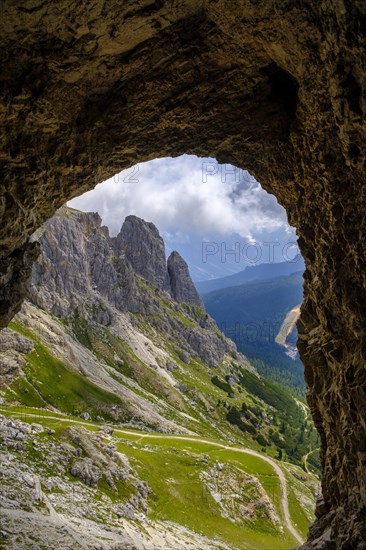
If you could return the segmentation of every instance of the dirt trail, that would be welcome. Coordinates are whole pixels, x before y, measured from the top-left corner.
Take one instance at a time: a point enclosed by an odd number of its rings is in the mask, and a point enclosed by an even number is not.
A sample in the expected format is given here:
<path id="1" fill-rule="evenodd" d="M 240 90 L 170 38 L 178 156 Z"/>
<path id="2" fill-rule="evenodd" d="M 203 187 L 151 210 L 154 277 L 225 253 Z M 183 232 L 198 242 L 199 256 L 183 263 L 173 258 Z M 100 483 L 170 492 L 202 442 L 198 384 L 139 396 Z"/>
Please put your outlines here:
<path id="1" fill-rule="evenodd" d="M 279 478 L 281 489 L 281 504 L 285 523 L 288 530 L 301 545 L 304 541 L 292 523 L 289 510 L 288 499 L 287 482 L 284 473 L 276 461 L 257 452 L 248 448 L 240 448 L 222 444 L 217 442 L 207 440 L 203 438 L 175 435 L 168 435 L 169 439 L 173 439 L 187 441 L 203 443 L 227 450 L 252 455 L 268 463 L 274 470 Z M 142 434 L 138 432 L 128 430 L 118 429 L 111 425 L 115 434 L 133 435 L 140 436 L 140 441 L 146 439 L 160 439 L 166 436 L 163 434 Z M 66 418 L 43 415 L 38 418 L 78 424 L 80 425 L 91 426 L 91 423 Z M 37 414 L 25 413 L 15 413 L 11 416 L 18 416 L 37 417 Z"/>
<path id="2" fill-rule="evenodd" d="M 268 463 L 275 471 L 279 479 L 281 488 L 281 504 L 286 525 L 288 529 L 300 544 L 304 542 L 302 538 L 293 525 L 290 516 L 288 502 L 287 482 L 284 474 L 282 470 L 274 460 L 248 448 L 241 448 L 229 446 L 222 444 L 199 438 L 195 438 L 186 436 L 170 436 L 170 438 L 174 439 L 204 443 L 227 450 L 248 454 L 256 457 Z M 141 436 L 140 440 L 152 438 L 160 438 L 163 436 L 156 434 L 145 434 Z M 115 433 L 132 433 L 122 430 L 116 429 Z"/>
<path id="3" fill-rule="evenodd" d="M 300 315 L 300 310 L 301 304 L 296 306 L 289 312 L 287 314 L 275 339 L 278 344 L 285 346 L 287 336 L 289 335 L 292 330 L 294 325 L 297 321 Z"/>

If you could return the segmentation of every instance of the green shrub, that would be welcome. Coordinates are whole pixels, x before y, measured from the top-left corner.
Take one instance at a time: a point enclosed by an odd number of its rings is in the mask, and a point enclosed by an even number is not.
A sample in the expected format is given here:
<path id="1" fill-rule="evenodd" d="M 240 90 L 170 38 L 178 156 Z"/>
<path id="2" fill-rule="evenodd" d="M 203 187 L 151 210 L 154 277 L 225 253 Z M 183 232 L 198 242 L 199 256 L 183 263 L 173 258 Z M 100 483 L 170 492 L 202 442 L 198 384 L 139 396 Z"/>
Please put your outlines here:
<path id="1" fill-rule="evenodd" d="M 236 425 L 240 430 L 246 433 L 250 433 L 251 435 L 255 435 L 257 430 L 256 429 L 256 428 L 242 418 L 241 413 L 239 410 L 234 407 L 231 407 L 228 412 L 226 416 L 227 420 L 232 424 Z"/>
<path id="2" fill-rule="evenodd" d="M 258 433 L 256 437 L 256 440 L 260 445 L 265 447 L 270 445 L 270 444 L 266 438 L 260 433 Z"/>
<path id="3" fill-rule="evenodd" d="M 227 393 L 227 394 L 234 393 L 234 392 L 231 386 L 228 382 L 221 380 L 220 380 L 216 375 L 211 378 L 211 382 L 218 387 Z"/>

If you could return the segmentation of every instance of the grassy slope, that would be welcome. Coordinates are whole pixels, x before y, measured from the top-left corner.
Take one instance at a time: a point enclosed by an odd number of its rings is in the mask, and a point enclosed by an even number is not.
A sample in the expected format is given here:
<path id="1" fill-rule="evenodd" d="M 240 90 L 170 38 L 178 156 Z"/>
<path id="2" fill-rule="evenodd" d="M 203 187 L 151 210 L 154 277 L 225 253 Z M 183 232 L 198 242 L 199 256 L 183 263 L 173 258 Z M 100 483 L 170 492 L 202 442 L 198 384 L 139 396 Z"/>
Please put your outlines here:
<path id="1" fill-rule="evenodd" d="M 210 537 L 216 537 L 235 548 L 242 549 L 284 550 L 292 548 L 295 543 L 290 534 L 266 519 L 246 520 L 241 523 L 234 523 L 221 515 L 220 508 L 205 488 L 200 478 L 200 473 L 218 461 L 230 465 L 258 478 L 269 496 L 273 501 L 277 514 L 281 517 L 279 481 L 271 466 L 260 459 L 235 450 L 227 450 L 220 448 L 213 439 L 206 442 L 184 441 L 173 435 L 163 436 L 157 434 L 130 432 L 119 432 L 115 430 L 114 435 L 117 439 L 119 450 L 127 455 L 131 463 L 137 470 L 141 478 L 147 481 L 153 492 L 149 499 L 150 515 L 151 519 L 173 521 Z M 2 406 L 2 413 L 30 422 L 35 421 L 55 430 L 57 439 L 63 440 L 66 427 L 72 425 L 72 420 L 93 431 L 97 429 L 97 424 L 90 422 L 83 422 L 79 419 L 53 414 L 54 419 L 45 419 L 43 415 L 29 409 L 12 408 Z M 305 520 L 301 505 L 293 492 L 291 500 L 290 512 L 297 524 L 299 531 L 305 536 L 310 516 Z M 202 462 L 203 455 L 208 455 L 208 466 Z M 108 489 L 103 486 L 99 491 L 104 492 Z M 310 491 L 305 486 L 302 491 Z"/>
<path id="2" fill-rule="evenodd" d="M 245 445 L 264 452 L 273 457 L 281 456 L 298 464 L 302 464 L 302 457 L 309 451 L 308 442 L 315 449 L 317 445 L 317 437 L 310 423 L 305 422 L 303 408 L 298 406 L 293 398 L 280 387 L 269 381 L 265 382 L 246 370 L 237 366 L 231 359 L 227 359 L 219 368 L 209 369 L 196 357 L 187 365 L 180 358 L 174 341 L 162 339 L 160 343 L 177 366 L 173 374 L 181 391 L 175 389 L 158 375 L 156 371 L 145 365 L 141 361 L 125 343 L 105 328 L 90 327 L 83 319 L 75 318 L 69 329 L 62 325 L 64 329 L 73 331 L 79 341 L 99 359 L 114 369 L 116 380 L 119 373 L 124 375 L 123 384 L 128 385 L 138 394 L 153 401 L 157 398 L 170 405 L 164 412 L 165 417 L 182 424 L 181 411 L 190 416 L 193 421 L 187 419 L 186 425 L 197 434 L 241 440 Z M 98 414 L 109 419 L 116 417 L 110 411 L 111 406 L 118 407 L 120 420 L 130 420 L 127 405 L 117 396 L 100 388 L 52 355 L 41 340 L 19 322 L 14 322 L 10 327 L 35 340 L 35 350 L 27 356 L 27 364 L 23 369 L 26 377 L 16 379 L 4 395 L 8 400 L 15 400 L 29 406 L 51 406 L 68 413 L 87 411 L 94 419 Z M 148 323 L 145 316 L 143 329 L 145 333 L 154 330 Z M 229 385 L 226 378 L 233 375 L 238 382 Z M 116 354 L 122 361 L 117 365 L 114 359 Z M 155 341 L 156 336 L 153 332 L 150 337 Z"/>
<path id="3" fill-rule="evenodd" d="M 285 437 L 290 440 L 294 435 L 293 428 L 300 422 L 304 411 L 287 395 L 271 385 L 263 383 L 257 376 L 237 367 L 229 357 L 219 368 L 210 369 L 194 356 L 188 365 L 180 359 L 175 340 L 164 338 L 156 333 L 156 327 L 141 315 L 138 321 L 146 333 L 167 352 L 178 367 L 172 373 L 183 390 L 178 392 L 161 379 L 154 370 L 143 364 L 127 345 L 104 327 L 94 328 L 78 317 L 62 328 L 70 333 L 100 360 L 125 376 L 126 383 L 134 384 L 145 397 L 148 393 L 170 404 L 170 419 L 178 419 L 177 411 L 184 411 L 197 420 L 188 425 L 197 433 L 213 441 L 225 438 L 274 457 L 278 456 L 279 447 L 272 443 L 270 431 L 277 433 L 277 444 L 280 440 L 281 420 L 287 415 L 294 415 Z M 199 477 L 203 467 L 201 459 L 203 453 L 209 454 L 209 461 L 223 461 L 257 477 L 273 500 L 280 516 L 278 480 L 266 463 L 256 458 L 203 443 L 183 441 L 167 436 L 151 439 L 143 433 L 120 436 L 120 450 L 126 453 L 154 491 L 154 496 L 150 498 L 151 517 L 175 521 L 207 536 L 216 536 L 237 548 L 263 548 L 284 550 L 295 544 L 288 533 L 283 534 L 264 518 L 239 525 L 221 516 L 219 506 L 205 489 Z M 13 323 L 12 328 L 35 341 L 35 350 L 27 355 L 27 365 L 23 368 L 26 378 L 18 378 L 6 393 L 7 398 L 33 407 L 54 407 L 66 413 L 87 411 L 94 417 L 99 414 L 108 419 L 108 406 L 116 404 L 123 409 L 123 405 L 116 395 L 106 392 L 89 381 L 54 356 L 39 337 L 19 323 Z M 308 525 L 312 518 L 309 512 L 304 513 L 297 497 L 294 495 L 290 510 L 300 532 L 305 536 Z M 227 422 L 228 412 L 233 409 L 240 411 L 245 402 L 247 422 L 255 430 L 255 434 Z M 56 413 L 55 420 L 39 420 L 62 431 Z M 227 377 L 235 373 L 237 382 L 227 383 Z M 256 441 L 257 434 L 263 436 L 269 444 L 263 447 L 263 440 Z M 114 358 L 116 353 L 122 361 L 117 365 Z M 269 425 L 263 421 L 264 415 L 271 419 Z M 177 319 L 184 313 L 174 310 Z M 288 457 L 283 449 L 283 459 Z M 220 383 L 213 383 L 214 376 Z M 50 412 L 44 408 L 44 416 Z M 189 319 L 184 324 L 188 327 Z"/>
<path id="4" fill-rule="evenodd" d="M 23 368 L 25 378 L 17 378 L 5 393 L 5 397 L 9 399 L 17 397 L 20 402 L 30 406 L 52 406 L 62 411 L 70 413 L 87 411 L 93 415 L 104 414 L 108 416 L 106 405 L 116 405 L 123 410 L 124 405 L 121 399 L 117 396 L 100 388 L 78 373 L 70 366 L 57 359 L 38 338 L 28 328 L 14 322 L 9 325 L 14 329 L 35 341 L 34 350 L 26 356 L 28 362 Z"/>

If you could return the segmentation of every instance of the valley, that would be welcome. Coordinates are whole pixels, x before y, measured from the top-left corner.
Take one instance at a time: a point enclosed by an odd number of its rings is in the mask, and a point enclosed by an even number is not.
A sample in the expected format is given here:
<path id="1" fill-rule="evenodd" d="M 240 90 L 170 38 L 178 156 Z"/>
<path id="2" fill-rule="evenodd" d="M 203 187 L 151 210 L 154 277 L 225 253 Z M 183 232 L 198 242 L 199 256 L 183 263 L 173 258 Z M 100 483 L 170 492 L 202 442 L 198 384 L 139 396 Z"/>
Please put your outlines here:
<path id="1" fill-rule="evenodd" d="M 221 287 L 216 290 L 202 294 L 207 312 L 213 317 L 224 334 L 229 337 L 236 343 L 238 350 L 248 357 L 259 372 L 269 378 L 285 386 L 291 391 L 304 397 L 305 387 L 303 372 L 303 366 L 299 358 L 296 347 L 297 333 L 295 321 L 297 320 L 299 304 L 301 304 L 303 292 L 303 279 L 301 271 L 291 272 L 296 267 L 290 262 L 274 265 L 282 266 L 276 269 L 282 273 L 290 271 L 289 274 L 228 287 Z M 269 264 L 269 269 L 259 266 L 252 270 L 261 268 L 261 274 L 266 276 L 277 271 Z"/>

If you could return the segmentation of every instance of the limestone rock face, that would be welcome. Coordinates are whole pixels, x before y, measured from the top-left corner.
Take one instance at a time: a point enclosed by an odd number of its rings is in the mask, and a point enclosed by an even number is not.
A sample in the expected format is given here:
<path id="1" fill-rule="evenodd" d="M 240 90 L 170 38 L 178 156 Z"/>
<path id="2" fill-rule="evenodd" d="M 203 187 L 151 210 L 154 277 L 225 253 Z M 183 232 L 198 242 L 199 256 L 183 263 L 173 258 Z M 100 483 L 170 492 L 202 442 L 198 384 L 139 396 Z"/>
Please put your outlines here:
<path id="1" fill-rule="evenodd" d="M 163 240 L 154 224 L 145 221 L 135 216 L 131 215 L 126 217 L 119 234 L 116 239 L 116 251 L 117 255 L 127 259 L 135 272 L 142 277 L 162 290 L 169 290 L 169 283 L 166 265 L 165 249 Z"/>
<path id="2" fill-rule="evenodd" d="M 26 354 L 31 352 L 34 346 L 34 342 L 28 338 L 10 329 L 4 329 L 0 334 L 0 353 L 2 353 L 11 350 L 21 353 Z"/>
<path id="3" fill-rule="evenodd" d="M 21 368 L 26 362 L 23 355 L 32 351 L 34 346 L 34 342 L 28 338 L 17 333 L 11 329 L 5 328 L 0 333 L 0 384 L 3 387 L 10 385 L 13 380 L 19 375 Z"/>
<path id="4" fill-rule="evenodd" d="M 97 487 L 99 481 L 102 477 L 102 471 L 98 467 L 94 465 L 92 459 L 88 457 L 88 458 L 79 459 L 75 461 L 71 467 L 70 472 L 74 477 L 79 477 L 83 482 L 92 487 Z"/>
<path id="5" fill-rule="evenodd" d="M 84 213 L 63 206 L 31 239 L 39 239 L 41 253 L 34 265 L 30 290 L 30 298 L 35 304 L 61 318 L 69 316 L 76 312 L 84 316 L 90 316 L 98 323 L 108 325 L 111 319 L 110 305 L 121 311 L 136 311 L 148 313 L 153 305 L 149 292 L 142 292 L 141 285 L 137 285 L 137 278 L 141 277 L 161 290 L 167 291 L 176 302 L 186 302 L 204 307 L 190 277 L 187 263 L 175 252 L 167 268 L 164 243 L 155 225 L 134 216 L 128 216 L 124 222 L 120 234 L 115 238 L 110 238 L 107 227 L 102 227 L 100 216 L 96 213 Z"/>
<path id="6" fill-rule="evenodd" d="M 170 291 L 172 298 L 176 301 L 181 303 L 184 302 L 194 304 L 204 309 L 203 303 L 196 289 L 190 276 L 187 263 L 185 261 L 178 252 L 174 251 L 169 256 L 167 264 L 170 286 Z"/>
<path id="7" fill-rule="evenodd" d="M 29 296 L 32 303 L 60 318 L 72 319 L 76 316 L 106 326 L 111 325 L 120 312 L 150 314 L 155 321 L 157 331 L 171 335 L 173 341 L 180 341 L 189 357 L 197 354 L 209 368 L 221 364 L 226 354 L 236 354 L 236 346 L 218 331 L 216 324 L 205 312 L 189 274 L 187 265 L 177 253 L 172 254 L 169 272 L 165 260 L 164 243 L 154 225 L 133 216 L 127 217 L 117 238 L 110 238 L 107 227 L 101 227 L 101 217 L 95 213 L 84 213 L 63 206 L 32 238 L 38 238 L 41 252 L 34 266 Z M 192 326 L 182 323 L 179 316 L 179 302 L 184 302 L 184 311 L 192 320 Z M 237 360 L 249 368 L 244 358 L 238 354 Z M 3 369 L 4 374 L 13 367 L 7 362 Z M 134 250 L 141 250 L 141 254 L 132 255 Z M 145 246 L 139 247 L 141 241 Z"/>
<path id="8" fill-rule="evenodd" d="M 66 317 L 77 311 L 80 315 L 91 316 L 101 324 L 109 324 L 110 314 L 105 304 L 109 303 L 123 311 L 133 306 L 133 300 L 135 285 L 135 275 L 129 263 L 115 256 L 113 242 L 106 227 L 101 227 L 101 219 L 98 214 L 78 212 L 64 207 L 50 220 L 42 228 L 34 237 L 39 239 L 41 254 L 34 266 L 30 296 L 33 303 L 59 317 Z"/>
<path id="9" fill-rule="evenodd" d="M 304 301 L 299 325 L 299 350 L 305 366 L 309 404 L 322 441 L 323 483 L 324 502 L 306 548 L 326 530 L 329 548 L 365 548 L 366 466 L 365 381 L 366 250 L 365 142 L 365 38 L 366 4 L 361 0 L 333 2 L 246 0 L 224 0 L 155 2 L 135 0 L 79 3 L 30 0 L 4 3 L 0 22 L 2 55 L 1 82 L 1 158 L 3 165 L 0 196 L 0 318 L 3 327 L 20 307 L 36 248 L 27 246 L 27 238 L 64 203 L 123 169 L 153 158 L 190 153 L 203 157 L 211 156 L 250 171 L 286 207 L 290 223 L 297 227 L 300 247 L 306 263 Z"/>

